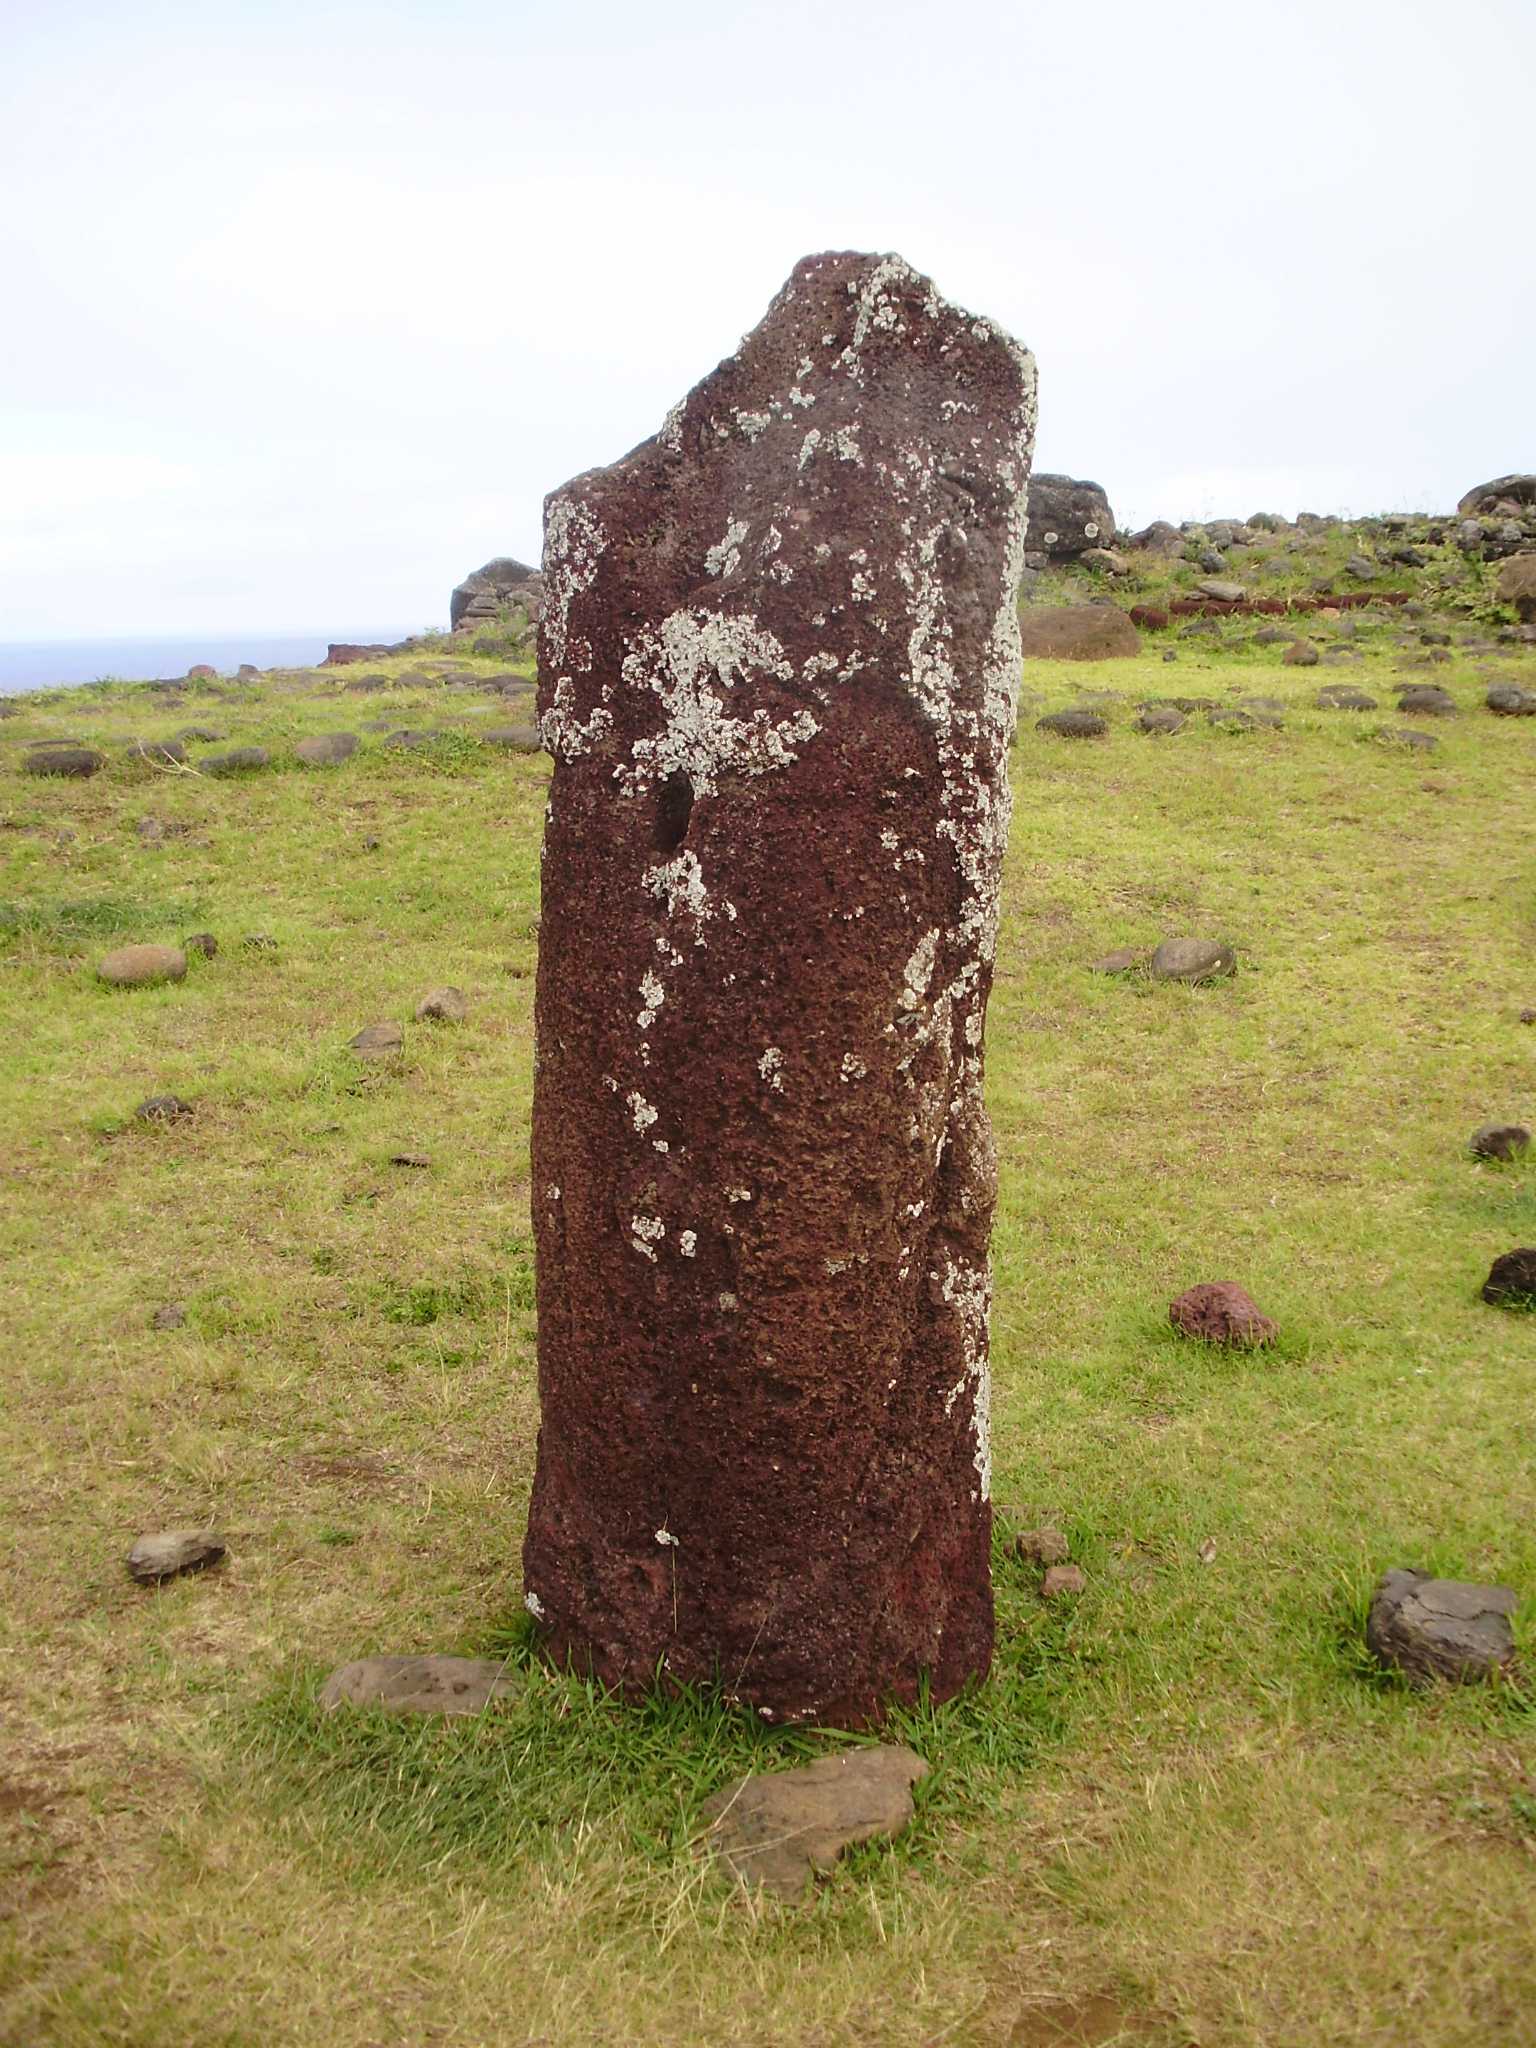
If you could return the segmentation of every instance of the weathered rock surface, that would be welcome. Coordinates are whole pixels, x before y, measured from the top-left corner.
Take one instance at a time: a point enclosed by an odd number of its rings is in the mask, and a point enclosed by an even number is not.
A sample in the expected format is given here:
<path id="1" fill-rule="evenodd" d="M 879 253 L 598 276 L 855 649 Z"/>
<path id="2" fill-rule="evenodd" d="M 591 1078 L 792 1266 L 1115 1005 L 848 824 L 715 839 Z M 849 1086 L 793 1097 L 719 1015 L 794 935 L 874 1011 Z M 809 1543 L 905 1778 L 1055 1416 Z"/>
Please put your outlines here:
<path id="1" fill-rule="evenodd" d="M 82 745 L 59 742 L 40 742 L 25 753 L 21 763 L 22 772 L 30 776 L 86 779 L 96 774 L 105 764 L 105 757 L 97 749 Z"/>
<path id="2" fill-rule="evenodd" d="M 1475 487 L 1460 500 L 1456 511 L 1464 520 L 1481 518 L 1505 504 L 1521 509 L 1536 507 L 1536 474 L 1513 473 Z"/>
<path id="3" fill-rule="evenodd" d="M 1150 972 L 1154 979 L 1195 984 L 1232 975 L 1237 971 L 1235 951 L 1223 942 L 1192 938 L 1171 938 L 1161 942 L 1151 955 Z"/>
<path id="4" fill-rule="evenodd" d="M 1305 640 L 1295 640 L 1287 646 L 1282 656 L 1282 665 L 1293 666 L 1304 666 L 1317 665 L 1321 658 L 1318 648 L 1312 642 Z"/>
<path id="5" fill-rule="evenodd" d="M 1383 743 L 1414 751 L 1427 752 L 1432 751 L 1440 744 L 1433 735 L 1408 727 L 1387 728 L 1380 729 L 1376 737 Z"/>
<path id="6" fill-rule="evenodd" d="M 1457 709 L 1454 699 L 1439 685 L 1408 686 L 1399 691 L 1398 710 L 1403 715 L 1440 717 L 1455 716 Z"/>
<path id="7" fill-rule="evenodd" d="M 1470 1151 L 1478 1158 L 1503 1161 L 1515 1159 L 1527 1151 L 1531 1142 L 1531 1132 L 1527 1127 L 1517 1124 L 1486 1123 L 1473 1133 L 1470 1143 Z"/>
<path id="8" fill-rule="evenodd" d="M 1509 557 L 1501 566 L 1496 588 L 1499 599 L 1514 606 L 1520 619 L 1525 622 L 1536 621 L 1536 553 L 1520 553 Z"/>
<path id="9" fill-rule="evenodd" d="M 1319 691 L 1316 702 L 1319 709 L 1368 711 L 1378 709 L 1378 700 L 1361 690 L 1346 685 L 1330 685 Z"/>
<path id="10" fill-rule="evenodd" d="M 1374 1592 L 1367 1623 L 1367 1644 L 1378 1660 L 1422 1684 L 1438 1679 L 1464 1683 L 1487 1679 L 1512 1665 L 1515 1652 L 1510 1620 L 1518 1602 L 1515 1592 L 1508 1588 L 1437 1579 L 1412 1569 L 1391 1569 L 1382 1576 Z"/>
<path id="11" fill-rule="evenodd" d="M 533 608 L 535 615 L 543 581 L 540 571 L 513 558 L 496 558 L 469 575 L 452 592 L 450 602 L 450 626 L 455 631 L 461 627 L 495 623 L 509 606 L 519 604 Z"/>
<path id="12" fill-rule="evenodd" d="M 1195 1286 L 1176 1298 L 1169 1308 L 1170 1321 L 1181 1334 L 1209 1342 L 1251 1349 L 1273 1343 L 1279 1334 L 1276 1323 L 1262 1313 L 1247 1292 L 1233 1283 L 1206 1283 Z"/>
<path id="13" fill-rule="evenodd" d="M 1138 729 L 1148 734 L 1170 736 L 1182 731 L 1187 722 L 1186 715 L 1174 705 L 1146 706 L 1140 713 L 1136 722 Z"/>
<path id="14" fill-rule="evenodd" d="M 1060 606 L 1024 605 L 1020 611 L 1021 646 L 1025 658 L 1094 661 L 1135 656 L 1141 651 L 1141 639 L 1129 616 L 1110 603 Z"/>
<path id="15" fill-rule="evenodd" d="M 224 1542 L 207 1530 L 180 1529 L 145 1533 L 136 1540 L 126 1559 L 129 1572 L 141 1582 L 154 1583 L 185 1573 L 200 1570 L 221 1560 L 227 1552 Z"/>
<path id="16" fill-rule="evenodd" d="M 383 1655 L 347 1662 L 329 1675 L 317 1699 L 322 1710 L 333 1711 L 344 1706 L 379 1708 L 393 1712 L 456 1716 L 483 1713 L 493 1702 L 514 1696 L 518 1688 L 503 1662 L 433 1654 L 416 1656 Z"/>
<path id="17" fill-rule="evenodd" d="M 1489 687 L 1484 700 L 1488 709 L 1499 716 L 1536 716 L 1536 690 L 1530 690 L 1513 683 L 1498 683 Z"/>
<path id="18" fill-rule="evenodd" d="M 486 743 L 519 752 L 534 753 L 542 750 L 543 740 L 537 727 L 525 724 L 488 728 L 482 736 Z"/>
<path id="19" fill-rule="evenodd" d="M 1070 1547 L 1064 1534 L 1054 1526 L 1044 1525 L 1020 1533 L 1015 1539 L 1014 1552 L 1022 1561 L 1049 1567 L 1067 1563 L 1070 1558 Z"/>
<path id="20" fill-rule="evenodd" d="M 183 948 L 189 955 L 195 953 L 205 959 L 215 958 L 218 952 L 218 942 L 216 936 L 209 932 L 199 932 L 187 936 L 183 941 Z"/>
<path id="21" fill-rule="evenodd" d="M 349 732 L 338 732 L 304 738 L 294 745 L 295 758 L 304 766 L 334 766 L 346 761 L 356 752 L 360 743 L 356 735 Z"/>
<path id="22" fill-rule="evenodd" d="M 1115 520 L 1106 494 L 1098 483 L 1041 471 L 1030 479 L 1025 560 L 1044 563 L 1075 559 L 1092 550 L 1109 548 L 1115 533 Z"/>
<path id="23" fill-rule="evenodd" d="M 418 1021 L 437 1021 L 460 1023 L 468 1016 L 468 1001 L 463 992 L 451 984 L 429 990 L 416 1005 L 415 1014 Z"/>
<path id="24" fill-rule="evenodd" d="M 186 759 L 185 746 L 177 739 L 159 740 L 134 739 L 125 750 L 126 758 L 154 765 L 182 765 Z"/>
<path id="25" fill-rule="evenodd" d="M 1036 729 L 1046 734 L 1073 739 L 1092 739 L 1101 737 L 1108 732 L 1108 721 L 1099 713 L 1087 708 L 1078 707 L 1047 714 L 1036 720 Z"/>
<path id="26" fill-rule="evenodd" d="M 1482 1299 L 1491 1305 L 1514 1308 L 1536 1309 L 1536 1248 L 1521 1247 L 1496 1257 L 1482 1291 Z"/>
<path id="27" fill-rule="evenodd" d="M 1086 1573 L 1081 1567 L 1073 1563 L 1054 1564 L 1045 1572 L 1040 1589 L 1043 1599 L 1052 1600 L 1075 1597 L 1085 1591 L 1087 1583 Z"/>
<path id="28" fill-rule="evenodd" d="M 185 977 L 187 966 L 186 953 L 179 947 L 155 944 L 138 944 L 115 949 L 102 957 L 97 968 L 99 978 L 110 985 L 123 987 L 146 986 L 167 981 L 180 981 Z"/>
<path id="29" fill-rule="evenodd" d="M 952 307 L 900 259 L 843 254 L 806 259 L 741 349 L 694 389 L 653 440 L 548 500 L 538 709 L 554 764 L 544 847 L 533 1146 L 542 1424 L 525 1559 L 528 1600 L 551 1652 L 630 1688 L 716 1676 L 767 1717 L 858 1721 L 929 1682 L 941 1699 L 988 1666 L 992 1636 L 986 1359 L 994 1153 L 982 1097 L 982 1031 L 992 969 L 1019 663 L 1016 604 L 1035 385 L 1030 357 L 992 326 Z"/>
<path id="30" fill-rule="evenodd" d="M 700 1813 L 707 1830 L 701 1845 L 717 1854 L 743 1885 L 760 1887 L 788 1901 L 801 1899 L 813 1874 L 829 1872 L 847 1847 L 900 1832 L 914 1815 L 911 1787 L 928 1773 L 927 1761 L 905 1747 L 884 1745 L 822 1757 L 799 1769 L 741 1777 L 707 1799 Z"/>
<path id="31" fill-rule="evenodd" d="M 1239 603 L 1249 594 L 1243 584 L 1218 578 L 1206 578 L 1197 583 L 1196 588 L 1202 595 L 1214 601 L 1224 603 Z"/>
<path id="32" fill-rule="evenodd" d="M 264 769 L 271 763 L 268 749 L 258 745 L 247 745 L 233 748 L 223 754 L 205 757 L 196 764 L 199 773 L 217 778 L 233 776 L 245 772 Z"/>
<path id="33" fill-rule="evenodd" d="M 1147 957 L 1144 952 L 1134 948 L 1118 948 L 1090 963 L 1090 971 L 1111 976 L 1132 973 L 1145 964 Z"/>
<path id="34" fill-rule="evenodd" d="M 349 1040 L 349 1048 L 360 1058 L 367 1060 L 378 1060 L 392 1057 L 402 1049 L 404 1037 L 402 1026 L 391 1022 L 381 1022 L 363 1028 Z"/>

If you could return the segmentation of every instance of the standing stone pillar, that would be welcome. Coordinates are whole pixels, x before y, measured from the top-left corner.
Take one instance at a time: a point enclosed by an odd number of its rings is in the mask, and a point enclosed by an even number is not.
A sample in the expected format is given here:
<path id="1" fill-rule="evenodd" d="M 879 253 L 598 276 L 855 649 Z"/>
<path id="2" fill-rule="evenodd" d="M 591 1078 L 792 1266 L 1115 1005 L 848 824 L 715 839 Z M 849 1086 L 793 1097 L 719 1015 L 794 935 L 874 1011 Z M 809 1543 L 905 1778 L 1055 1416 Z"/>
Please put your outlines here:
<path id="1" fill-rule="evenodd" d="M 802 261 L 755 331 L 633 453 L 558 490 L 547 500 L 538 706 L 554 766 L 543 856 L 533 1143 L 541 1429 L 525 1556 L 526 1597 L 551 1654 L 621 1686 L 715 1680 L 770 1719 L 868 1720 L 928 1678 L 940 1698 L 989 1668 L 988 1248 L 996 1164 L 982 1093 L 982 1052 L 1009 807 L 1007 764 L 1020 668 L 1016 612 L 1034 412 L 1033 360 L 1003 332 L 949 304 L 900 258 L 835 253 Z"/>

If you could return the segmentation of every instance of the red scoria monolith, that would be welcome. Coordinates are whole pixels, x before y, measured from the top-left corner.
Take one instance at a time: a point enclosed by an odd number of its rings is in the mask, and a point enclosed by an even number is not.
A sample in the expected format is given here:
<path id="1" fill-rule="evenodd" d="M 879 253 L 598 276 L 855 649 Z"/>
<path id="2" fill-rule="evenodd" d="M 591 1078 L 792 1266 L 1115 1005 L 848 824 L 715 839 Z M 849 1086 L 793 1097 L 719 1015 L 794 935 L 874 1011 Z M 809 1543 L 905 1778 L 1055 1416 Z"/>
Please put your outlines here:
<path id="1" fill-rule="evenodd" d="M 993 962 L 1020 654 L 1015 610 L 1034 415 L 1033 360 L 994 325 L 957 310 L 899 258 L 834 253 L 802 261 L 757 328 L 633 453 L 556 491 L 547 501 L 538 706 L 554 766 L 543 858 L 533 1139 L 541 1429 L 524 1562 L 528 1600 L 550 1654 L 624 1687 L 714 1680 L 769 1719 L 867 1722 L 929 1680 L 937 1698 L 987 1671 L 992 1647 L 987 1352 L 995 1157 L 981 1091 L 983 1027 Z"/>

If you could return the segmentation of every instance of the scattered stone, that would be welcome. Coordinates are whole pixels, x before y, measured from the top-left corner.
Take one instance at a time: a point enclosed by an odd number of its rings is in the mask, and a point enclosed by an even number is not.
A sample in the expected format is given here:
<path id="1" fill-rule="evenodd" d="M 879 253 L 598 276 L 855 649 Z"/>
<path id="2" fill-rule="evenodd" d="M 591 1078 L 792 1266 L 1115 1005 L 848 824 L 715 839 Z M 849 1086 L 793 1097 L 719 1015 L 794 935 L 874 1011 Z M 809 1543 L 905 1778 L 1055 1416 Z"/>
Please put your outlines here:
<path id="1" fill-rule="evenodd" d="M 199 932 L 188 936 L 183 941 L 184 950 L 190 955 L 194 953 L 206 959 L 213 959 L 218 953 L 218 941 L 211 932 Z"/>
<path id="2" fill-rule="evenodd" d="M 1021 648 L 1026 659 L 1094 661 L 1132 657 L 1141 653 L 1141 638 L 1127 614 L 1108 602 L 1081 605 L 1020 607 Z"/>
<path id="3" fill-rule="evenodd" d="M 1070 1547 L 1066 1538 L 1060 1530 L 1050 1526 L 1043 1526 L 1022 1532 L 1015 1538 L 1014 1549 L 1016 1556 L 1024 1562 L 1048 1567 L 1066 1564 L 1070 1558 Z"/>
<path id="4" fill-rule="evenodd" d="M 167 835 L 167 827 L 161 820 L 151 817 L 140 818 L 136 826 L 136 835 L 142 843 L 150 845 L 162 843 Z"/>
<path id="5" fill-rule="evenodd" d="M 467 999 L 461 990 L 451 985 L 433 988 L 417 1004 L 415 1014 L 418 1021 L 440 1021 L 458 1024 L 464 1022 L 468 1013 Z"/>
<path id="6" fill-rule="evenodd" d="M 1206 711 L 1206 721 L 1211 726 L 1231 732 L 1255 731 L 1262 726 L 1277 723 L 1272 719 L 1265 719 L 1235 706 L 1218 706 Z"/>
<path id="7" fill-rule="evenodd" d="M 1356 581 L 1375 581 L 1381 573 L 1377 564 L 1360 554 L 1353 554 L 1344 563 L 1344 572 Z"/>
<path id="8" fill-rule="evenodd" d="M 415 1169 L 429 1169 L 432 1163 L 430 1155 L 422 1152 L 410 1151 L 400 1151 L 391 1155 L 390 1164 Z"/>
<path id="9" fill-rule="evenodd" d="M 1096 569 L 1108 575 L 1119 576 L 1129 574 L 1132 566 L 1128 558 L 1109 548 L 1094 547 L 1085 551 L 1079 559 L 1083 566 Z"/>
<path id="10" fill-rule="evenodd" d="M 216 668 L 208 664 L 196 664 L 187 670 L 185 680 L 189 681 L 210 680 L 217 680 L 219 672 Z"/>
<path id="11" fill-rule="evenodd" d="M 1421 715 L 1436 717 L 1454 716 L 1457 709 L 1455 702 L 1442 687 L 1430 685 L 1411 685 L 1401 689 L 1398 700 L 1399 714 L 1407 716 Z"/>
<path id="12" fill-rule="evenodd" d="M 1235 603 L 1243 601 L 1248 595 L 1246 588 L 1240 583 L 1208 576 L 1197 583 L 1196 588 L 1200 594 L 1216 602 Z"/>
<path id="13" fill-rule="evenodd" d="M 1496 1257 L 1482 1291 L 1482 1299 L 1490 1305 L 1513 1308 L 1536 1309 L 1536 1248 L 1522 1247 Z"/>
<path id="14" fill-rule="evenodd" d="M 1195 1286 L 1176 1298 L 1169 1308 L 1170 1321 L 1181 1334 L 1212 1343 L 1253 1349 L 1271 1344 L 1279 1337 L 1276 1323 L 1262 1313 L 1249 1295 L 1235 1283 L 1206 1283 Z"/>
<path id="15" fill-rule="evenodd" d="M 1076 1564 L 1068 1563 L 1053 1566 L 1045 1572 L 1041 1587 L 1041 1596 L 1048 1600 L 1077 1597 L 1086 1590 L 1087 1580 L 1084 1570 Z"/>
<path id="16" fill-rule="evenodd" d="M 1329 685 L 1319 692 L 1316 701 L 1318 709 L 1333 710 L 1370 711 L 1379 708 L 1378 700 L 1358 688 L 1344 685 Z"/>
<path id="17" fill-rule="evenodd" d="M 1282 657 L 1283 666 L 1306 666 L 1317 665 L 1321 658 L 1318 648 L 1312 642 L 1305 640 L 1294 640 L 1287 646 Z"/>
<path id="18" fill-rule="evenodd" d="M 1154 979 L 1195 984 L 1235 974 L 1237 965 L 1235 951 L 1225 943 L 1195 938 L 1175 938 L 1162 941 L 1151 955 L 1150 972 Z"/>
<path id="19" fill-rule="evenodd" d="M 361 1058 L 370 1060 L 389 1058 L 403 1048 L 404 1036 L 401 1025 L 386 1022 L 365 1027 L 349 1040 L 349 1047 Z"/>
<path id="20" fill-rule="evenodd" d="M 1253 636 L 1254 644 L 1264 646 L 1283 644 L 1287 645 L 1296 644 L 1293 635 L 1284 628 L 1271 624 L 1260 628 Z"/>
<path id="21" fill-rule="evenodd" d="M 1488 689 L 1485 701 L 1488 709 L 1499 716 L 1536 716 L 1536 692 L 1512 683 L 1498 683 Z"/>
<path id="22" fill-rule="evenodd" d="M 482 735 L 483 740 L 488 744 L 528 753 L 535 753 L 542 750 L 543 742 L 539 729 L 529 723 L 489 728 Z"/>
<path id="23" fill-rule="evenodd" d="M 186 760 L 185 748 L 179 740 L 149 741 L 135 738 L 124 751 L 128 759 L 161 765 L 183 765 Z"/>
<path id="24" fill-rule="evenodd" d="M 459 1716 L 483 1713 L 493 1702 L 515 1696 L 518 1686 L 500 1661 L 431 1654 L 419 1656 L 383 1655 L 347 1662 L 332 1672 L 319 1692 L 318 1705 L 328 1713 L 344 1706 L 382 1709 L 391 1712 Z"/>
<path id="25" fill-rule="evenodd" d="M 1144 708 L 1136 722 L 1138 730 L 1149 734 L 1169 736 L 1182 731 L 1187 723 L 1185 714 L 1171 704 Z"/>
<path id="26" fill-rule="evenodd" d="M 175 1094 L 151 1096 L 140 1102 L 135 1109 L 134 1115 L 139 1121 L 168 1123 L 191 1118 L 195 1113 L 192 1105 Z"/>
<path id="27" fill-rule="evenodd" d="M 1381 1664 L 1398 1670 L 1417 1684 L 1441 1680 L 1460 1683 L 1491 1679 L 1513 1665 L 1515 1650 L 1510 1618 L 1517 1605 L 1517 1594 L 1509 1588 L 1437 1579 L 1413 1569 L 1389 1569 L 1376 1585 L 1365 1630 L 1368 1647 Z"/>
<path id="28" fill-rule="evenodd" d="M 210 728 L 196 725 L 191 725 L 181 729 L 176 736 L 182 744 L 217 744 L 222 742 L 224 735 Z"/>
<path id="29" fill-rule="evenodd" d="M 1536 1025 L 1536 1007 L 1528 1007 L 1521 1010 L 1518 1020 L 1522 1025 Z"/>
<path id="30" fill-rule="evenodd" d="M 29 776 L 85 779 L 95 775 L 105 764 L 105 756 L 92 747 L 59 742 L 43 742 L 34 746 L 26 752 L 21 763 L 21 772 Z"/>
<path id="31" fill-rule="evenodd" d="M 186 953 L 179 947 L 154 944 L 137 944 L 113 950 L 101 958 L 97 970 L 99 978 L 110 985 L 124 987 L 148 986 L 167 981 L 180 981 L 185 977 L 187 966 Z"/>
<path id="32" fill-rule="evenodd" d="M 198 773 L 219 778 L 267 768 L 271 762 L 268 749 L 258 745 L 247 745 L 234 748 L 224 754 L 206 757 L 197 763 Z"/>
<path id="33" fill-rule="evenodd" d="M 1133 972 L 1145 964 L 1146 954 L 1134 948 L 1118 948 L 1091 963 L 1089 971 L 1107 975 L 1121 975 Z"/>
<path id="34" fill-rule="evenodd" d="M 209 1531 L 182 1529 L 142 1534 L 135 1542 L 127 1558 L 127 1566 L 133 1577 L 145 1583 L 156 1583 L 186 1573 L 198 1571 L 221 1560 L 226 1552 L 226 1545 Z"/>
<path id="35" fill-rule="evenodd" d="M 1472 1154 L 1480 1159 L 1510 1161 L 1523 1155 L 1530 1146 L 1531 1134 L 1527 1127 L 1516 1124 L 1489 1123 L 1480 1127 L 1471 1137 L 1470 1146 Z"/>
<path id="36" fill-rule="evenodd" d="M 760 1887 L 787 1901 L 800 1900 L 813 1874 L 831 1871 L 842 1851 L 854 1845 L 899 1833 L 913 1818 L 911 1787 L 928 1773 L 926 1761 L 904 1746 L 881 1745 L 824 1756 L 801 1768 L 742 1777 L 721 1788 L 703 1804 L 701 1818 L 708 1828 L 701 1845 L 719 1856 L 740 1884 Z"/>
<path id="37" fill-rule="evenodd" d="M 245 950 L 255 952 L 277 951 L 279 944 L 278 940 L 269 934 L 257 932 L 245 935 L 241 943 Z"/>
<path id="38" fill-rule="evenodd" d="M 383 742 L 384 746 L 396 750 L 417 750 L 428 745 L 441 736 L 438 732 L 422 729 L 399 729 L 389 733 Z"/>
<path id="39" fill-rule="evenodd" d="M 1415 751 L 1426 752 L 1434 750 L 1440 744 L 1434 736 L 1411 728 L 1401 727 L 1396 728 L 1384 727 L 1375 736 L 1384 743 Z"/>
<path id="40" fill-rule="evenodd" d="M 1097 483 L 1051 473 L 1037 473 L 1030 478 L 1025 549 L 1032 566 L 1079 558 L 1091 550 L 1109 547 L 1115 533 L 1115 519 L 1105 492 Z"/>
<path id="41" fill-rule="evenodd" d="M 151 1318 L 151 1328 L 157 1331 L 168 1331 L 183 1327 L 188 1319 L 185 1308 L 179 1303 L 166 1304 L 155 1310 Z"/>
<path id="42" fill-rule="evenodd" d="M 297 760 L 305 766 L 331 766 L 338 765 L 350 758 L 358 749 L 360 742 L 355 734 L 348 732 L 338 732 L 301 739 L 295 744 L 294 752 Z"/>
<path id="43" fill-rule="evenodd" d="M 1069 709 L 1045 715 L 1036 720 L 1036 730 L 1057 736 L 1078 739 L 1100 738 L 1108 732 L 1108 723 L 1100 713 L 1085 709 Z"/>

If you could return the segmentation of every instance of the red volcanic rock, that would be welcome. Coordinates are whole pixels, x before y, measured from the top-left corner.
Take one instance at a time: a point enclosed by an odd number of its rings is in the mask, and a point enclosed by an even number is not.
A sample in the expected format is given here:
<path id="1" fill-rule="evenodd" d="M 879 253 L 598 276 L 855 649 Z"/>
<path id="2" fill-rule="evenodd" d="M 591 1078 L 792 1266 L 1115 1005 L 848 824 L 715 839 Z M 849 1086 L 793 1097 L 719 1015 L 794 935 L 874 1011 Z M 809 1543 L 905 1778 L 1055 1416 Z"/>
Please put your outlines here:
<path id="1" fill-rule="evenodd" d="M 332 643 L 328 646 L 327 653 L 319 666 L 332 666 L 349 665 L 366 660 L 387 656 L 400 651 L 399 646 L 383 644 Z"/>
<path id="2" fill-rule="evenodd" d="M 929 1680 L 938 1699 L 987 1669 L 992 1648 L 987 1343 L 995 1156 L 982 1096 L 982 1034 L 992 971 L 1020 654 L 1015 610 L 1034 410 L 1032 359 L 994 325 L 953 308 L 899 258 L 838 254 L 802 261 L 755 331 L 631 454 L 547 500 L 538 710 L 554 764 L 544 844 L 533 1132 L 541 1432 L 524 1559 L 528 1602 L 551 1654 L 628 1689 L 718 1679 L 767 1718 L 867 1721 Z"/>
<path id="3" fill-rule="evenodd" d="M 1224 1345 L 1253 1348 L 1271 1344 L 1278 1338 L 1278 1326 L 1261 1312 L 1248 1294 L 1234 1283 L 1206 1283 L 1187 1290 L 1170 1305 L 1169 1314 L 1172 1325 L 1186 1336 Z"/>

